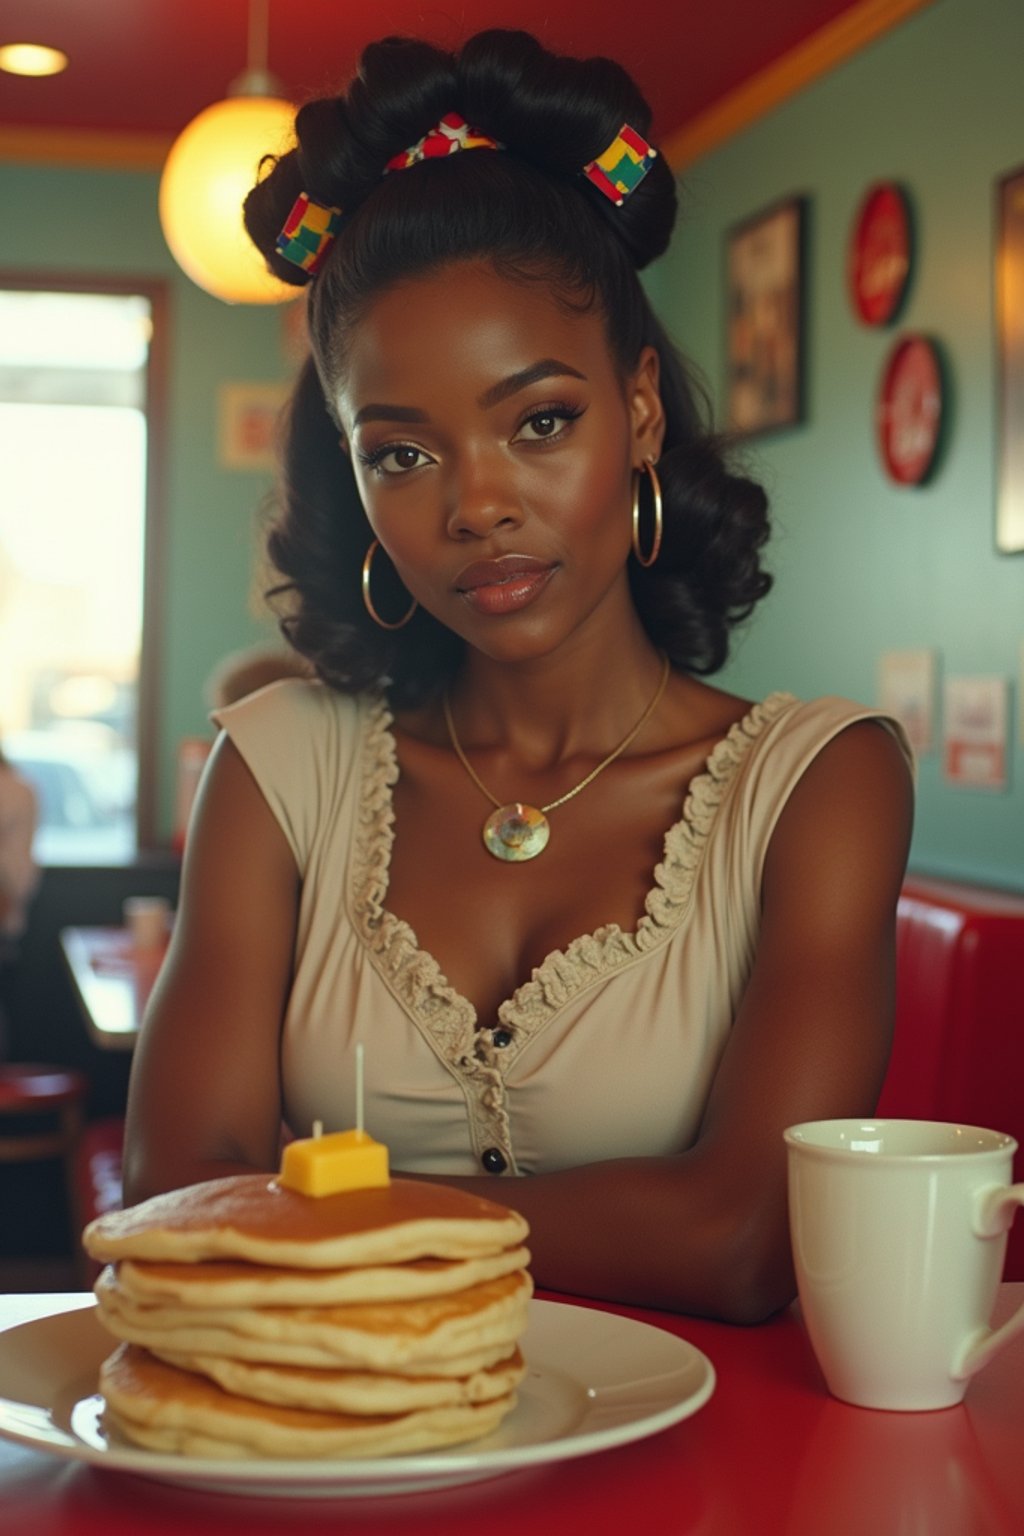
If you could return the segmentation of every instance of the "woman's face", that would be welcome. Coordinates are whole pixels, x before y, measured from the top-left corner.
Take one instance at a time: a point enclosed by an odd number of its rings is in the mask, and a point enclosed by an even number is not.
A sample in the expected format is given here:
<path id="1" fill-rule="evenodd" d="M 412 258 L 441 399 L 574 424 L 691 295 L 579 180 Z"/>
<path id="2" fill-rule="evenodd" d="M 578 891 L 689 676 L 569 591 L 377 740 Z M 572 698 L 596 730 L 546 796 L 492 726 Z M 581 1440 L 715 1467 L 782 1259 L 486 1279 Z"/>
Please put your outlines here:
<path id="1" fill-rule="evenodd" d="M 581 629 L 621 618 L 629 603 L 626 569 L 631 533 L 631 472 L 646 458 L 659 453 L 663 419 L 657 388 L 657 355 L 647 348 L 632 375 L 623 380 L 608 349 L 601 313 L 573 314 L 557 305 L 544 284 L 508 281 L 483 262 L 465 262 L 399 285 L 378 298 L 351 336 L 345 371 L 336 401 L 367 518 L 410 593 L 437 619 L 487 655 L 512 660 L 546 653 Z"/>

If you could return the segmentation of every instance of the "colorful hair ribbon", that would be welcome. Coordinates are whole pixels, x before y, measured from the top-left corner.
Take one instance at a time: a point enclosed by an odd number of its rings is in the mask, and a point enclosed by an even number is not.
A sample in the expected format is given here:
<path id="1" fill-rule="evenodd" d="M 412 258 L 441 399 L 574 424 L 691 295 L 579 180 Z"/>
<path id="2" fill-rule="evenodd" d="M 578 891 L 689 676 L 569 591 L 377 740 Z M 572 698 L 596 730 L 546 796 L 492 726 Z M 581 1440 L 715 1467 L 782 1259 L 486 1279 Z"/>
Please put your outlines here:
<path id="1" fill-rule="evenodd" d="M 316 203 L 304 193 L 298 197 L 275 244 L 280 255 L 312 276 L 320 269 L 339 230 L 342 210 Z M 609 147 L 583 168 L 582 174 L 617 206 L 621 205 L 647 174 L 659 153 L 637 132 L 625 123 Z M 504 149 L 502 143 L 470 126 L 459 113 L 449 112 L 415 144 L 389 159 L 383 174 L 407 169 L 423 161 L 444 158 L 466 149 Z"/>
<path id="2" fill-rule="evenodd" d="M 583 168 L 583 174 L 607 197 L 617 206 L 621 205 L 647 174 L 657 156 L 657 151 L 637 132 L 625 123 L 609 147 Z"/>
<path id="3" fill-rule="evenodd" d="M 446 157 L 462 150 L 475 149 L 499 149 L 503 147 L 499 142 L 471 127 L 460 114 L 452 112 L 444 115 L 416 144 L 394 156 L 386 164 L 385 173 L 406 169 L 424 160 Z"/>
<path id="4" fill-rule="evenodd" d="M 279 254 L 312 276 L 318 271 L 326 257 L 340 227 L 341 209 L 316 203 L 302 192 L 296 200 L 276 241 L 276 248 Z"/>

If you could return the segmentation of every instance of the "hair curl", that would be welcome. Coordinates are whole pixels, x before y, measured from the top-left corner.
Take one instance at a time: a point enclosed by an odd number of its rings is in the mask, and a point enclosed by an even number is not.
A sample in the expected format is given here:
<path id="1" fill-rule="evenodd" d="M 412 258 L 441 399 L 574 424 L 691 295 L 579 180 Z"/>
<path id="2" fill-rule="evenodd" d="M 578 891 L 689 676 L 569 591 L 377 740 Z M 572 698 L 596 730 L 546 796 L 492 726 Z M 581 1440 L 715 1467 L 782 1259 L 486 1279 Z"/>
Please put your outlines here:
<path id="1" fill-rule="evenodd" d="M 285 427 L 280 513 L 268 536 L 268 556 L 283 580 L 269 594 L 285 604 L 281 630 L 325 682 L 348 693 L 387 686 L 396 705 L 411 704 L 437 693 L 458 666 L 464 643 L 420 607 L 401 632 L 375 626 L 361 602 L 359 572 L 372 535 L 333 414 L 335 389 L 344 372 L 348 337 L 375 298 L 397 282 L 475 257 L 516 282 L 542 282 L 567 308 L 602 314 L 612 355 L 624 376 L 647 344 L 659 352 L 666 430 L 659 470 L 664 496 L 664 539 L 657 564 L 647 569 L 629 564 L 633 600 L 650 636 L 679 669 L 707 674 L 724 665 L 732 627 L 746 618 L 772 584 L 758 557 L 768 535 L 767 500 L 760 486 L 728 470 L 721 446 L 704 427 L 703 400 L 649 305 L 636 273 L 667 248 L 676 215 L 675 177 L 662 156 L 621 207 L 616 207 L 581 176 L 581 167 L 606 148 L 625 121 L 647 137 L 652 114 L 629 75 L 611 60 L 556 57 L 525 32 L 491 30 L 472 37 L 456 55 L 416 40 L 391 37 L 367 47 L 347 94 L 308 102 L 296 116 L 297 148 L 274 161 L 245 202 L 246 227 L 273 272 L 289 283 L 306 283 L 308 275 L 276 253 L 275 240 L 298 193 L 343 210 L 340 232 L 309 290 L 310 359 L 299 373 Z M 453 110 L 502 143 L 508 153 L 472 152 L 422 162 L 410 173 L 384 175 L 385 164 Z M 409 600 L 397 581 L 391 593 L 384 570 L 373 578 L 378 609 L 399 617 Z"/>

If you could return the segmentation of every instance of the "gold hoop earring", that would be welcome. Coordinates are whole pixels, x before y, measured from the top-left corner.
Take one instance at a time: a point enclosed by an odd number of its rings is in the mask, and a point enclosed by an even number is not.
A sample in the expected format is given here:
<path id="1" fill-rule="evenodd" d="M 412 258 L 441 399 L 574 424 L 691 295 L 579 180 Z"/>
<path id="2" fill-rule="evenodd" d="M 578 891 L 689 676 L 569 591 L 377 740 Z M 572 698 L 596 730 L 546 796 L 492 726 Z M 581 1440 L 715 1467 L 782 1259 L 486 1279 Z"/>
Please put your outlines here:
<path id="1" fill-rule="evenodd" d="M 663 536 L 663 502 L 660 482 L 652 461 L 646 459 L 641 466 L 633 471 L 632 504 L 632 551 L 638 563 L 645 568 L 652 566 L 658 558 Z M 645 470 L 650 480 L 653 500 L 654 530 L 651 548 L 646 556 L 641 552 L 640 539 L 640 492 L 641 470 Z"/>
<path id="2" fill-rule="evenodd" d="M 373 603 L 370 591 L 371 569 L 373 558 L 380 545 L 379 540 L 374 539 L 368 549 L 362 565 L 362 593 L 364 604 L 370 616 L 377 625 L 385 630 L 394 631 L 403 628 L 410 620 L 418 605 L 417 600 L 413 599 L 411 606 L 402 618 L 396 622 L 389 622 L 381 618 Z"/>

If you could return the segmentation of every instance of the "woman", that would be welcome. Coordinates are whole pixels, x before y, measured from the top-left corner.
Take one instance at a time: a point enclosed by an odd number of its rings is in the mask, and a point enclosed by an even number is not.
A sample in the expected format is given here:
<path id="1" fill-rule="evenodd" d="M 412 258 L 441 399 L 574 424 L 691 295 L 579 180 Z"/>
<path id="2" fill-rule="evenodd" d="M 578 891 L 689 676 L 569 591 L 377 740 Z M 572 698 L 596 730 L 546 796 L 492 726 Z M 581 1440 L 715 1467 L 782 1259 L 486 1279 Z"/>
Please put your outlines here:
<path id="1" fill-rule="evenodd" d="M 281 1118 L 297 1134 L 352 1123 L 354 1041 L 366 1042 L 368 1128 L 390 1146 L 393 1169 L 455 1181 L 516 1206 L 529 1218 L 536 1280 L 553 1288 L 741 1320 L 761 1319 L 792 1296 L 782 1129 L 804 1118 L 869 1112 L 885 1072 L 892 1007 L 894 910 L 910 835 L 910 779 L 899 729 L 844 701 L 742 700 L 700 681 L 725 661 L 729 632 L 769 587 L 758 558 L 768 530 L 762 490 L 730 474 L 702 428 L 685 375 L 648 306 L 635 272 L 667 246 L 676 207 L 672 173 L 647 143 L 649 110 L 617 65 L 555 58 L 524 34 L 487 32 L 451 57 L 420 43 L 391 39 L 368 50 L 346 96 L 301 109 L 297 151 L 282 157 L 247 200 L 248 229 L 278 275 L 308 283 L 313 362 L 297 383 L 286 452 L 284 514 L 269 546 L 290 608 L 282 627 L 322 681 L 284 684 L 226 712 L 192 827 L 175 942 L 135 1060 L 129 1117 L 128 1196 L 276 1163 Z"/>

